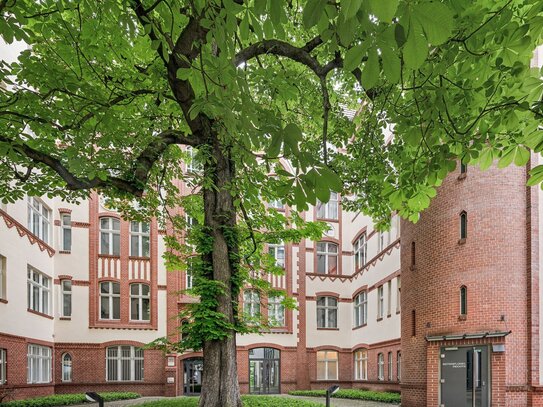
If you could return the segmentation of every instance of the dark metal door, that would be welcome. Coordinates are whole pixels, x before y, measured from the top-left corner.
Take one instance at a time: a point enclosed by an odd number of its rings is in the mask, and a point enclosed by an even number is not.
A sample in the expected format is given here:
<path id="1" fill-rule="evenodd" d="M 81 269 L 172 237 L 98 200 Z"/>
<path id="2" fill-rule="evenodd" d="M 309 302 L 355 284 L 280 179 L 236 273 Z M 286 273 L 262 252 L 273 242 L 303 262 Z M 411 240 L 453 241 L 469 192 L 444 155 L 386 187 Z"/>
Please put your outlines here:
<path id="1" fill-rule="evenodd" d="M 203 365 L 203 360 L 200 358 L 191 358 L 183 361 L 183 369 L 184 375 L 183 386 L 183 395 L 199 395 L 201 392 L 202 377 Z"/>
<path id="2" fill-rule="evenodd" d="M 275 394 L 280 392 L 280 368 L 279 351 L 271 348 L 258 348 L 250 350 L 249 358 L 249 381 L 250 393 L 261 394 Z"/>

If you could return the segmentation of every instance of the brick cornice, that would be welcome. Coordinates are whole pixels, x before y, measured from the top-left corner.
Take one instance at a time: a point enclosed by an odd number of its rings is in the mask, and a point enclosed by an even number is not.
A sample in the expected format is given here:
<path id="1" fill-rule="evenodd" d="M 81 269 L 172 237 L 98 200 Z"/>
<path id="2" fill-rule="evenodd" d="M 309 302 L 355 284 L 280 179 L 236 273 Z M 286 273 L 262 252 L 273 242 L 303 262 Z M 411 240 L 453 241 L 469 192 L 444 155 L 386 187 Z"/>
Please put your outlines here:
<path id="1" fill-rule="evenodd" d="M 53 257 L 55 250 L 50 246 L 31 232 L 31 231 L 5 212 L 5 211 L 0 209 L 0 215 L 4 220 L 8 228 L 12 228 L 15 227 L 20 237 L 26 236 L 32 245 L 37 244 L 41 252 L 47 251 L 49 257 Z"/>

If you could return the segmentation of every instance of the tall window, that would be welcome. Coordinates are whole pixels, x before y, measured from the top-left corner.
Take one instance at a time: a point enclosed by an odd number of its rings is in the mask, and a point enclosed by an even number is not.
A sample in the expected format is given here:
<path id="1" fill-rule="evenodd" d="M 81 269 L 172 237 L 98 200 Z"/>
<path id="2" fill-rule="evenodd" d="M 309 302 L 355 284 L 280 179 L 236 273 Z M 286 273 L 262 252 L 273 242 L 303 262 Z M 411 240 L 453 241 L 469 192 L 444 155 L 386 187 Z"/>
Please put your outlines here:
<path id="1" fill-rule="evenodd" d="M 383 318 L 384 314 L 384 286 L 379 286 L 377 292 L 377 318 Z"/>
<path id="2" fill-rule="evenodd" d="M 72 380 L 72 358 L 70 354 L 66 353 L 62 355 L 62 381 L 65 382 L 71 382 Z"/>
<path id="3" fill-rule="evenodd" d="M 285 325 L 285 309 L 283 303 L 283 296 L 270 296 L 268 299 L 268 317 L 270 326 L 281 327 Z"/>
<path id="4" fill-rule="evenodd" d="M 401 308 L 401 278 L 399 275 L 397 278 L 397 303 L 396 312 L 400 312 Z"/>
<path id="5" fill-rule="evenodd" d="M 413 308 L 412 313 L 412 320 L 411 318 L 412 326 L 412 335 L 413 337 L 416 336 L 416 312 Z"/>
<path id="6" fill-rule="evenodd" d="M 72 311 L 72 282 L 69 280 L 61 280 L 61 300 L 62 304 L 61 315 L 64 317 L 71 317 Z"/>
<path id="7" fill-rule="evenodd" d="M 0 299 L 6 299 L 7 297 L 7 262 L 6 257 L 0 255 Z"/>
<path id="8" fill-rule="evenodd" d="M 63 214 L 61 217 L 61 231 L 62 251 L 71 251 L 72 239 L 71 216 L 70 214 Z"/>
<path id="9" fill-rule="evenodd" d="M 460 314 L 463 315 L 467 315 L 467 288 L 466 286 L 462 286 L 460 289 Z"/>
<path id="10" fill-rule="evenodd" d="M 384 357 L 383 353 L 379 353 L 378 356 L 377 364 L 378 366 L 378 380 L 384 380 Z"/>
<path id="11" fill-rule="evenodd" d="M 51 382 L 51 363 L 52 355 L 51 348 L 38 345 L 28 344 L 27 363 L 27 383 L 47 383 Z"/>
<path id="12" fill-rule="evenodd" d="M 145 284 L 138 283 L 130 285 L 130 319 L 136 321 L 150 321 L 150 290 L 149 285 Z"/>
<path id="13" fill-rule="evenodd" d="M 144 353 L 143 349 L 132 346 L 114 346 L 112 347 L 108 347 L 106 353 L 106 381 L 144 381 Z"/>
<path id="14" fill-rule="evenodd" d="M 367 362 L 368 354 L 366 349 L 362 349 L 355 352 L 354 358 L 355 366 L 355 380 L 367 380 Z"/>
<path id="15" fill-rule="evenodd" d="M 45 314 L 50 314 L 50 301 L 51 279 L 40 272 L 28 266 L 27 283 L 27 304 L 29 309 Z"/>
<path id="16" fill-rule="evenodd" d="M 354 315 L 355 327 L 363 326 L 367 324 L 367 292 L 363 291 L 355 297 L 354 304 Z"/>
<path id="17" fill-rule="evenodd" d="M 104 217 L 100 219 L 100 254 L 107 255 L 111 255 L 120 256 L 120 222 L 118 219 L 109 217 Z"/>
<path id="18" fill-rule="evenodd" d="M 7 363 L 7 353 L 6 349 L 1 349 L 0 347 L 0 385 L 6 384 L 7 380 L 7 367 L 6 369 Z"/>
<path id="19" fill-rule="evenodd" d="M 467 237 L 467 214 L 464 210 L 460 215 L 460 239 L 466 239 Z"/>
<path id="20" fill-rule="evenodd" d="M 149 257 L 150 250 L 149 235 L 149 223 L 143 222 L 136 222 L 132 221 L 130 228 L 130 256 L 141 257 Z"/>
<path id="21" fill-rule="evenodd" d="M 120 319 L 120 284 L 116 282 L 100 282 L 100 318 L 103 319 L 116 320 Z"/>
<path id="22" fill-rule="evenodd" d="M 326 242 L 318 242 L 316 246 L 317 246 L 317 273 L 322 274 L 338 274 L 338 245 L 334 243 Z"/>
<path id="23" fill-rule="evenodd" d="M 187 289 L 191 289 L 193 288 L 194 280 L 194 276 L 195 262 L 197 261 L 197 257 L 189 257 L 187 260 L 186 280 L 185 283 L 186 283 L 185 288 Z"/>
<path id="24" fill-rule="evenodd" d="M 397 351 L 397 381 L 400 382 L 401 380 L 401 351 Z"/>
<path id="25" fill-rule="evenodd" d="M 250 290 L 245 290 L 244 295 L 244 302 L 243 307 L 245 316 L 249 319 L 256 320 L 260 317 L 261 313 L 260 304 L 260 295 L 258 291 L 249 289 Z"/>
<path id="26" fill-rule="evenodd" d="M 411 244 L 411 268 L 414 268 L 416 265 L 416 244 L 413 240 Z"/>
<path id="27" fill-rule="evenodd" d="M 391 243 L 390 241 L 391 237 L 391 233 L 390 229 L 387 231 L 379 231 L 378 238 L 378 252 L 380 252 L 384 250 Z"/>
<path id="28" fill-rule="evenodd" d="M 336 298 L 332 297 L 317 297 L 317 328 L 337 328 L 338 306 L 338 302 Z"/>
<path id="29" fill-rule="evenodd" d="M 359 270 L 361 267 L 365 266 L 367 259 L 367 245 L 366 236 L 364 233 L 360 238 L 355 241 L 354 246 L 354 256 L 355 272 Z"/>
<path id="30" fill-rule="evenodd" d="M 186 164 L 187 172 L 193 172 L 193 173 L 202 171 L 202 164 L 197 157 L 197 150 L 191 147 L 187 147 L 187 152 L 189 153 L 189 157 Z"/>
<path id="31" fill-rule="evenodd" d="M 28 229 L 35 235 L 46 243 L 49 243 L 51 212 L 40 199 L 32 197 L 28 197 Z"/>
<path id="32" fill-rule="evenodd" d="M 269 255 L 273 257 L 275 260 L 275 264 L 276 266 L 284 268 L 285 266 L 285 246 L 281 244 L 268 244 L 268 251 Z"/>
<path id="33" fill-rule="evenodd" d="M 391 312 L 392 306 L 391 307 L 392 301 L 392 283 L 390 279 L 387 284 L 388 301 L 387 304 L 387 316 L 391 316 Z"/>
<path id="34" fill-rule="evenodd" d="M 331 192 L 329 201 L 327 203 L 323 203 L 319 201 L 317 203 L 317 218 L 322 219 L 328 219 L 337 220 L 338 218 L 339 197 L 337 193 Z"/>
<path id="35" fill-rule="evenodd" d="M 317 380 L 337 380 L 338 376 L 338 352 L 334 351 L 317 351 Z"/>
<path id="36" fill-rule="evenodd" d="M 392 381 L 393 375 L 393 356 L 392 352 L 388 352 L 388 381 Z"/>

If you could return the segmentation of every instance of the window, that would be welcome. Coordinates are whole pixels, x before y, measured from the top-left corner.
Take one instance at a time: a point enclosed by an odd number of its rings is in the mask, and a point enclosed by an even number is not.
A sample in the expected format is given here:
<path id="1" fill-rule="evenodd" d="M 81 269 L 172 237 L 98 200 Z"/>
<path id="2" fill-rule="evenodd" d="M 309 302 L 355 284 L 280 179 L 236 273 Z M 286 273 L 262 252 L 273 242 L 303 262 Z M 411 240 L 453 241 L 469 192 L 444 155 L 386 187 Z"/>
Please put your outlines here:
<path id="1" fill-rule="evenodd" d="M 355 380 L 367 380 L 367 361 L 368 355 L 367 350 L 363 349 L 355 352 L 354 358 L 355 364 Z"/>
<path id="2" fill-rule="evenodd" d="M 460 215 L 460 239 L 466 239 L 467 237 L 467 214 L 464 210 Z"/>
<path id="3" fill-rule="evenodd" d="M 202 171 L 202 164 L 198 158 L 197 157 L 197 150 L 191 147 L 188 147 L 187 150 L 189 157 L 186 164 L 187 172 L 192 172 L 194 173 Z"/>
<path id="4" fill-rule="evenodd" d="M 69 280 L 62 280 L 61 283 L 61 303 L 62 301 L 61 316 L 64 317 L 71 317 L 72 311 L 72 282 Z"/>
<path id="5" fill-rule="evenodd" d="M 393 375 L 393 356 L 392 352 L 388 352 L 388 381 L 392 381 Z"/>
<path id="6" fill-rule="evenodd" d="M 359 270 L 361 267 L 365 266 L 367 259 L 367 245 L 366 236 L 364 233 L 360 238 L 355 241 L 353 250 L 354 252 L 354 258 L 355 272 Z"/>
<path id="7" fill-rule="evenodd" d="M 413 337 L 416 336 L 416 311 L 414 310 L 412 310 L 412 335 Z"/>
<path id="8" fill-rule="evenodd" d="M 149 235 L 149 229 L 150 231 L 149 223 L 143 222 L 136 222 L 132 221 L 130 228 L 130 256 L 139 257 L 149 257 L 150 250 Z"/>
<path id="9" fill-rule="evenodd" d="M 268 206 L 269 208 L 273 208 L 281 210 L 285 209 L 285 206 L 283 202 L 279 199 L 275 199 L 268 202 Z"/>
<path id="10" fill-rule="evenodd" d="M 391 307 L 392 295 L 392 282 L 390 279 L 387 284 L 388 301 L 387 304 L 387 316 L 389 317 L 391 316 L 391 312 L 392 306 Z"/>
<path id="11" fill-rule="evenodd" d="M 464 316 L 467 315 L 467 288 L 466 286 L 462 286 L 460 289 L 460 314 Z"/>
<path id="12" fill-rule="evenodd" d="M 194 280 L 194 274 L 195 262 L 197 261 L 197 257 L 190 257 L 187 259 L 187 263 L 185 287 L 187 289 L 191 289 L 193 288 Z"/>
<path id="13" fill-rule="evenodd" d="M 63 214 L 61 217 L 61 243 L 63 251 L 71 251 L 72 237 L 71 219 L 71 215 L 67 214 Z"/>
<path id="14" fill-rule="evenodd" d="M 50 301 L 51 279 L 40 272 L 28 266 L 27 282 L 28 294 L 27 301 L 29 309 L 45 314 L 50 314 Z"/>
<path id="15" fill-rule="evenodd" d="M 116 282 L 100 282 L 100 319 L 116 320 L 120 319 L 120 284 Z"/>
<path id="16" fill-rule="evenodd" d="M 391 234 L 390 230 L 386 231 L 379 231 L 378 238 L 378 253 L 379 253 L 385 249 L 391 242 L 390 243 Z"/>
<path id="17" fill-rule="evenodd" d="M 144 381 L 144 353 L 143 349 L 132 346 L 113 346 L 106 349 L 106 381 Z"/>
<path id="18" fill-rule="evenodd" d="M 378 355 L 378 359 L 377 363 L 378 367 L 378 380 L 384 380 L 384 357 L 383 353 L 379 353 Z"/>
<path id="19" fill-rule="evenodd" d="M 411 244 L 411 269 L 415 268 L 416 264 L 416 243 L 413 241 Z"/>
<path id="20" fill-rule="evenodd" d="M 1 349 L 0 347 L 0 385 L 4 385 L 7 381 L 7 353 L 6 349 Z"/>
<path id="21" fill-rule="evenodd" d="M 281 327 L 285 325 L 285 311 L 283 303 L 283 296 L 270 296 L 268 299 L 268 317 L 270 326 Z"/>
<path id="22" fill-rule="evenodd" d="M 354 322 L 355 320 L 354 326 L 357 327 L 362 326 L 367 324 L 367 292 L 363 291 L 355 297 L 354 304 Z"/>
<path id="23" fill-rule="evenodd" d="M 337 328 L 338 302 L 336 298 L 332 297 L 317 297 L 317 328 Z"/>
<path id="24" fill-rule="evenodd" d="M 138 283 L 130 285 L 130 319 L 134 321 L 150 321 L 150 290 L 149 285 L 145 284 Z"/>
<path id="25" fill-rule="evenodd" d="M 0 255 L 0 299 L 7 299 L 7 264 L 6 257 Z"/>
<path id="26" fill-rule="evenodd" d="M 260 295 L 258 291 L 254 290 L 245 290 L 244 295 L 244 304 L 243 306 L 245 317 L 249 319 L 256 320 L 260 317 L 261 313 L 260 306 Z"/>
<path id="27" fill-rule="evenodd" d="M 62 355 L 62 381 L 65 382 L 71 382 L 72 380 L 72 358 L 70 354 L 66 353 Z"/>
<path id="28" fill-rule="evenodd" d="M 377 317 L 378 319 L 383 318 L 384 312 L 384 286 L 379 286 L 377 292 Z"/>
<path id="29" fill-rule="evenodd" d="M 317 351 L 317 380 L 337 380 L 338 376 L 338 353 L 335 351 Z"/>
<path id="30" fill-rule="evenodd" d="M 327 203 L 323 203 L 319 201 L 317 203 L 317 218 L 322 219 L 327 219 L 338 220 L 339 197 L 337 192 L 331 192 L 329 201 Z"/>
<path id="31" fill-rule="evenodd" d="M 269 255 L 273 257 L 275 260 L 275 265 L 278 267 L 284 268 L 285 266 L 285 246 L 281 244 L 269 244 L 268 247 L 268 251 Z"/>
<path id="32" fill-rule="evenodd" d="M 100 254 L 105 255 L 111 255 L 120 256 L 120 222 L 118 219 L 109 217 L 104 217 L 100 219 Z"/>
<path id="33" fill-rule="evenodd" d="M 35 235 L 46 243 L 49 243 L 49 230 L 50 226 L 51 212 L 44 204 L 40 199 L 32 197 L 28 197 L 28 229 Z"/>
<path id="34" fill-rule="evenodd" d="M 398 314 L 401 310 L 401 278 L 399 275 L 397 278 L 397 304 L 396 311 Z"/>
<path id="35" fill-rule="evenodd" d="M 397 351 L 397 381 L 400 382 L 401 380 L 401 351 Z"/>
<path id="36" fill-rule="evenodd" d="M 27 363 L 27 383 L 47 383 L 51 382 L 51 364 L 52 356 L 51 348 L 38 345 L 28 344 Z"/>
<path id="37" fill-rule="evenodd" d="M 338 260 L 338 245 L 334 243 L 324 242 L 317 242 L 317 273 L 322 274 L 337 274 Z"/>

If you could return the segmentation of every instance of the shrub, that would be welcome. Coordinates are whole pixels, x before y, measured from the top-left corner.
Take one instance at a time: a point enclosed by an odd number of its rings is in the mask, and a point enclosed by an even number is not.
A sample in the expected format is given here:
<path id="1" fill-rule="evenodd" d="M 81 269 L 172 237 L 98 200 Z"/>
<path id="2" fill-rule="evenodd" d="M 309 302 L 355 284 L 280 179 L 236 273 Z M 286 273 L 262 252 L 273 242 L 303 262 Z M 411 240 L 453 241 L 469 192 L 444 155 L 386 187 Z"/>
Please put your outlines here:
<path id="1" fill-rule="evenodd" d="M 23 400 L 18 400 L 2 403 L 2 407 L 51 407 L 77 404 L 81 404 L 86 402 L 85 394 L 77 393 L 79 394 L 59 394 Z M 103 392 L 105 393 L 98 393 L 103 397 L 105 401 L 112 401 L 139 398 L 141 396 L 137 393 L 129 392 Z"/>
<path id="2" fill-rule="evenodd" d="M 243 395 L 242 399 L 244 407 L 283 407 L 287 406 L 292 407 L 322 407 L 322 404 L 312 402 L 298 399 L 288 398 L 276 396 L 255 396 Z M 198 397 L 181 397 L 181 398 L 161 400 L 150 402 L 140 405 L 140 407 L 198 407 Z"/>
<path id="3" fill-rule="evenodd" d="M 388 403 L 400 403 L 401 399 L 400 394 L 391 392 L 383 392 L 355 389 L 344 389 L 337 392 L 331 396 L 337 398 L 354 399 L 385 402 Z M 327 391 L 323 390 L 303 390 L 301 391 L 292 391 L 288 393 L 291 395 L 298 396 L 321 397 L 325 397 Z"/>

